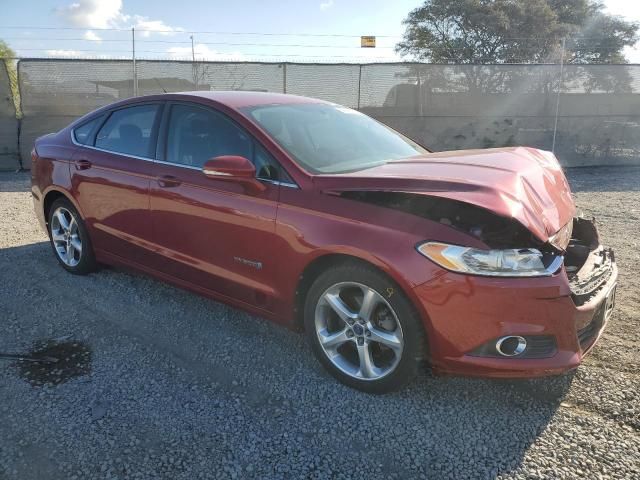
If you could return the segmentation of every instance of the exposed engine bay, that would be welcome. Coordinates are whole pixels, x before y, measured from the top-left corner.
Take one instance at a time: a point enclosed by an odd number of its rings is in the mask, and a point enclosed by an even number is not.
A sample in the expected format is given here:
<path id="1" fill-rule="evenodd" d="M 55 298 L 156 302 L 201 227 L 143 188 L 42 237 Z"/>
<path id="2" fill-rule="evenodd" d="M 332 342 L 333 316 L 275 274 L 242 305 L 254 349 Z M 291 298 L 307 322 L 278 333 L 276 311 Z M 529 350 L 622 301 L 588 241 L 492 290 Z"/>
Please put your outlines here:
<path id="1" fill-rule="evenodd" d="M 341 197 L 374 204 L 383 207 L 391 208 L 432 220 L 467 233 L 481 240 L 491 248 L 537 248 L 541 250 L 548 250 L 553 247 L 544 244 L 516 220 L 499 216 L 489 210 L 459 201 L 438 197 L 399 192 L 377 191 L 346 191 L 341 193 Z"/>

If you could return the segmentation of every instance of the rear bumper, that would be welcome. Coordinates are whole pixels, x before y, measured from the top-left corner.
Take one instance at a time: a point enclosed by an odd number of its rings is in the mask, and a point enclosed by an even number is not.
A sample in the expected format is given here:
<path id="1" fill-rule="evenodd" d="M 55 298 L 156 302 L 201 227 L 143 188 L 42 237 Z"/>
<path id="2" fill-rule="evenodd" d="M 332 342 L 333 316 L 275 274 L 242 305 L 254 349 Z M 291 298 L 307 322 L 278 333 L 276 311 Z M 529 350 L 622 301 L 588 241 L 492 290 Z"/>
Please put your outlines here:
<path id="1" fill-rule="evenodd" d="M 616 265 L 611 261 L 611 275 L 597 287 L 587 301 L 581 304 L 573 294 L 564 268 L 554 276 L 528 279 L 513 279 L 478 277 L 447 272 L 435 279 L 416 288 L 415 292 L 420 302 L 429 339 L 430 356 L 434 373 L 503 378 L 523 378 L 556 375 L 576 368 L 595 344 L 606 326 L 613 305 L 606 302 L 615 292 L 618 273 Z M 477 355 L 483 345 L 493 345 L 497 338 L 514 334 L 528 338 L 553 338 L 556 347 L 541 357 L 525 352 L 522 356 L 510 357 Z M 536 358 L 526 358 L 529 354 Z"/>

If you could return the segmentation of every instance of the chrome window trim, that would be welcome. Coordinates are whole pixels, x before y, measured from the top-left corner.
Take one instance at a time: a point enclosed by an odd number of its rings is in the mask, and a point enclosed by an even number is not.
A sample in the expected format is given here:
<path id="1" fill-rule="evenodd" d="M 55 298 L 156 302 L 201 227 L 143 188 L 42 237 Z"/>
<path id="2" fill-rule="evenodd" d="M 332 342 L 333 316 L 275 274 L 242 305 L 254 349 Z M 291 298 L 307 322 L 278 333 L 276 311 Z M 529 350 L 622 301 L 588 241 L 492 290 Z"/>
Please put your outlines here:
<path id="1" fill-rule="evenodd" d="M 115 154 L 146 161 L 155 162 L 157 161 L 151 158 L 138 156 L 122 152 L 112 151 L 93 146 L 83 144 L 79 143 L 75 140 L 75 135 L 74 133 L 75 129 L 71 129 L 71 139 L 73 144 L 77 146 L 107 153 Z"/>
<path id="2" fill-rule="evenodd" d="M 296 184 L 274 180 L 268 179 L 266 178 L 256 177 L 257 180 L 267 183 L 279 186 L 282 186 L 295 189 L 299 189 L 300 187 Z"/>
<path id="3" fill-rule="evenodd" d="M 176 163 L 159 160 L 155 159 L 157 160 L 153 160 L 154 163 L 165 165 L 178 167 L 188 169 L 200 171 L 204 171 L 203 170 L 202 168 L 190 165 Z"/>
<path id="4" fill-rule="evenodd" d="M 160 164 L 194 170 L 203 171 L 203 169 L 198 167 L 153 159 L 120 152 L 112 151 L 93 146 L 82 144 L 75 140 L 75 128 L 70 130 L 70 136 L 73 144 L 80 147 L 112 154 L 120 155 L 131 158 L 150 162 Z M 297 189 L 301 188 L 297 184 L 293 184 L 288 182 L 283 182 L 264 178 L 256 177 L 257 180 L 274 185 Z"/>

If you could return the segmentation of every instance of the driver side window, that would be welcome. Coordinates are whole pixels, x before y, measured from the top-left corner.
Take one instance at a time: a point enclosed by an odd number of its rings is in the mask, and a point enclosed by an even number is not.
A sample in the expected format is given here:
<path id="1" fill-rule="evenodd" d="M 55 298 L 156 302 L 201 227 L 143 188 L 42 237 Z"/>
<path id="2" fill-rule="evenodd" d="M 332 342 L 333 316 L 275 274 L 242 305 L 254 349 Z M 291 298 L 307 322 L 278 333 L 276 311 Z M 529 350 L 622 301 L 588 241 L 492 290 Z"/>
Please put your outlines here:
<path id="1" fill-rule="evenodd" d="M 277 169 L 276 164 L 268 153 L 254 141 L 251 136 L 226 117 L 209 109 L 190 105 L 173 104 L 169 114 L 166 149 L 166 162 L 202 168 L 205 162 L 215 157 L 226 155 L 235 155 L 247 158 L 255 165 L 257 178 L 277 179 Z"/>

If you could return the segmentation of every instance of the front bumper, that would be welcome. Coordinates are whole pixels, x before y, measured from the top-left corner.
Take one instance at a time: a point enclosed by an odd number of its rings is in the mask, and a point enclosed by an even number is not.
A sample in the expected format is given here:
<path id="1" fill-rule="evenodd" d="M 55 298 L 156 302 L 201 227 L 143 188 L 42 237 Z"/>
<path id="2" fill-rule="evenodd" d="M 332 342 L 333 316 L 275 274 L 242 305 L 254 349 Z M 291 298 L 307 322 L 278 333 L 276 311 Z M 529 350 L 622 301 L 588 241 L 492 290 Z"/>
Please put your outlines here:
<path id="1" fill-rule="evenodd" d="M 589 295 L 575 296 L 565 269 L 550 277 L 530 278 L 490 278 L 446 272 L 431 281 L 416 287 L 415 292 L 423 310 L 429 342 L 431 363 L 435 373 L 485 377 L 524 378 L 559 374 L 576 368 L 598 340 L 607 324 L 612 310 L 618 273 L 612 254 L 609 263 L 609 274 L 593 287 Z M 546 356 L 520 357 L 482 356 L 477 353 L 483 345 L 492 344 L 496 339 L 509 335 L 555 339 L 555 346 Z"/>

